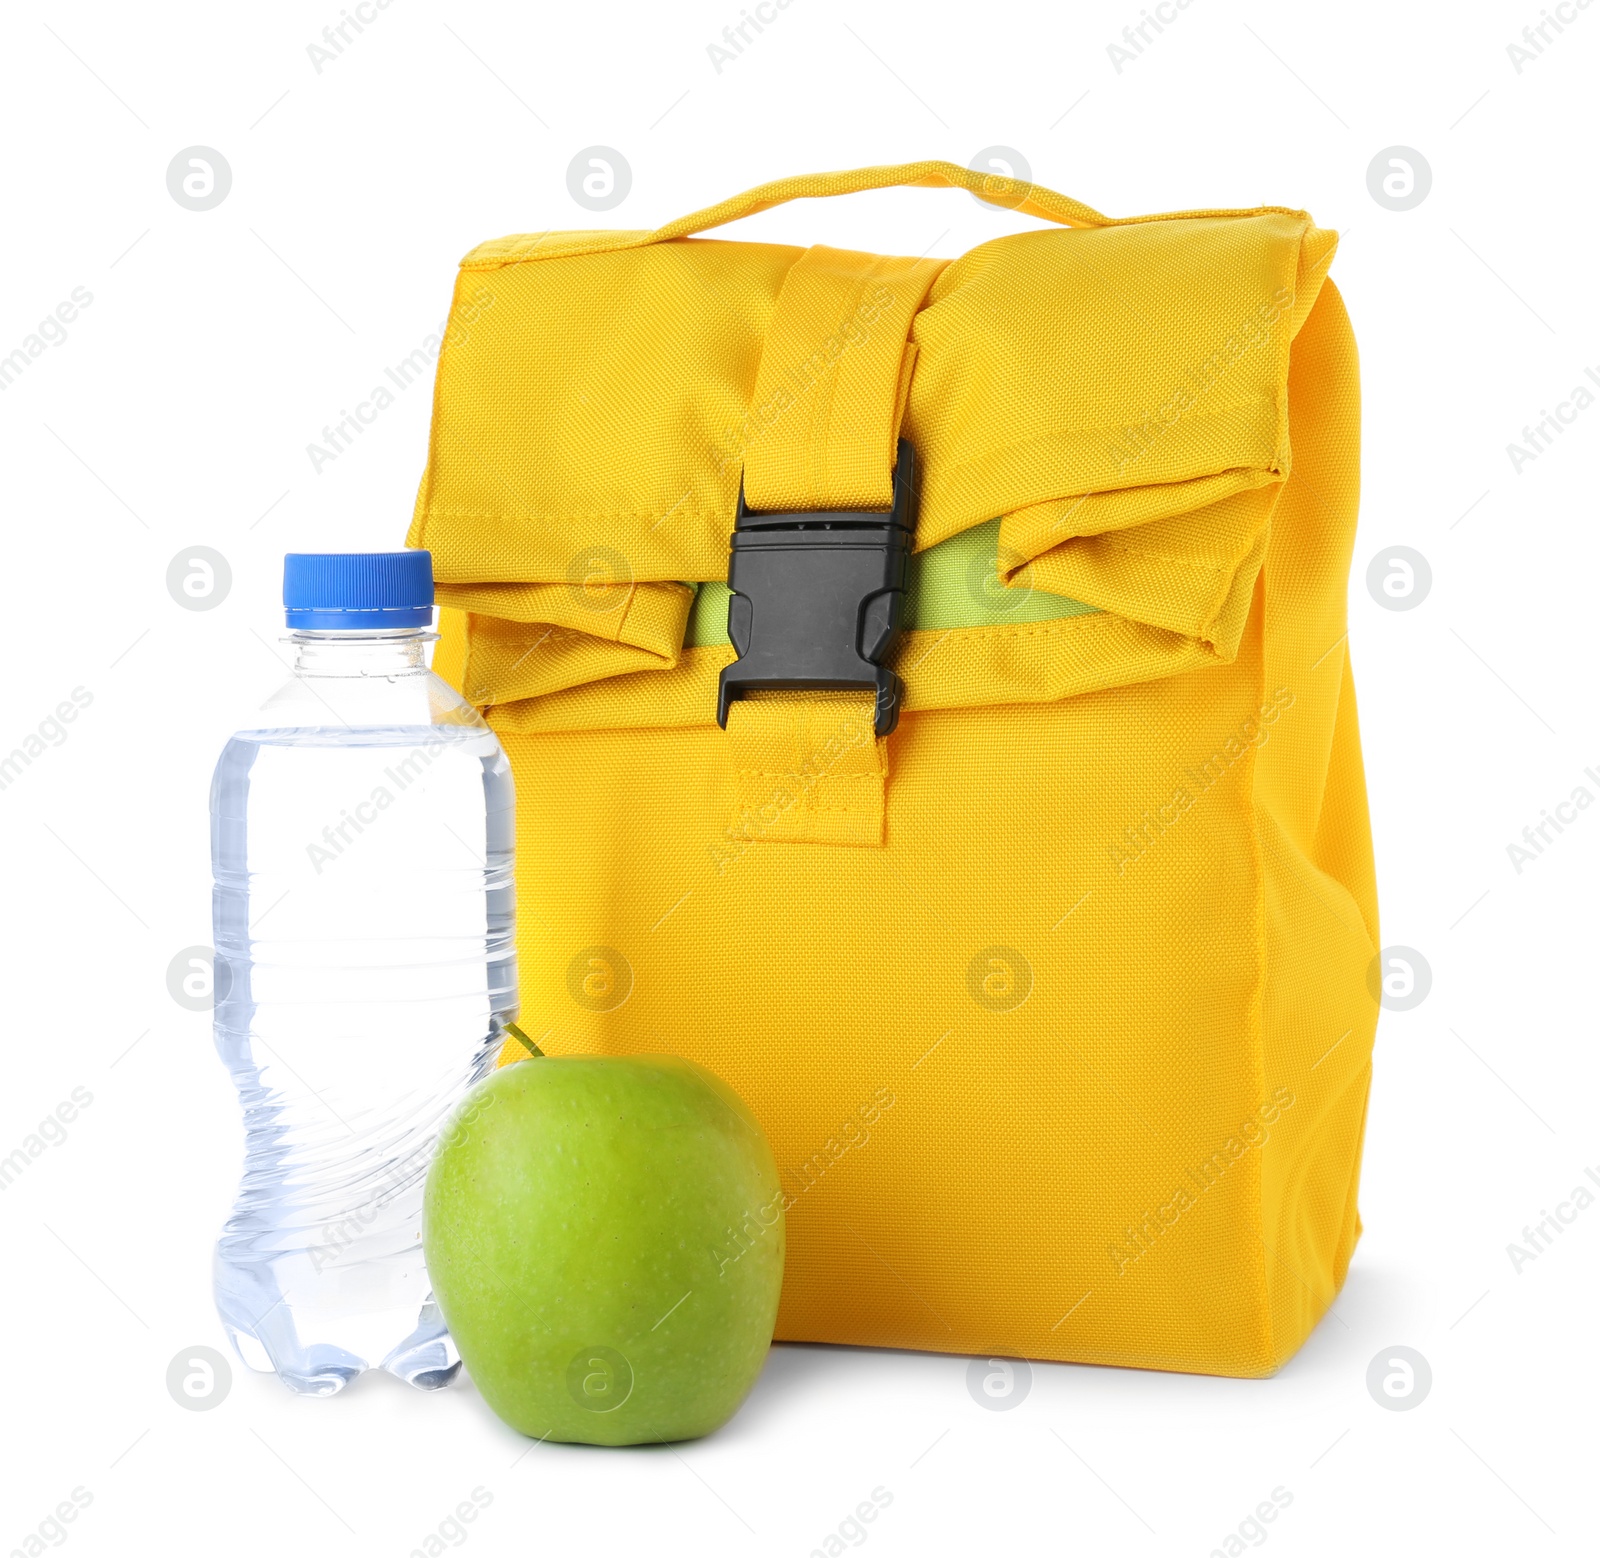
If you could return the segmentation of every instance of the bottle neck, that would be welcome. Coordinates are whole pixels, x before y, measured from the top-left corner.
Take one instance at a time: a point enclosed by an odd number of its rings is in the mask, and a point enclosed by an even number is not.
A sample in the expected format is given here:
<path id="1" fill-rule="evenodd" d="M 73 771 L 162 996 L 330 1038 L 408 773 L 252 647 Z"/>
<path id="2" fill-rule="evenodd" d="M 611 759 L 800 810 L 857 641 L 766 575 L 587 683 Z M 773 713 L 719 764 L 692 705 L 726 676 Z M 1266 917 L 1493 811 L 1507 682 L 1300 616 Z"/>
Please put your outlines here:
<path id="1" fill-rule="evenodd" d="M 292 631 L 288 640 L 296 646 L 295 676 L 300 677 L 373 678 L 391 679 L 403 676 L 427 676 L 428 670 L 424 647 L 438 636 L 425 628 L 381 631 Z"/>

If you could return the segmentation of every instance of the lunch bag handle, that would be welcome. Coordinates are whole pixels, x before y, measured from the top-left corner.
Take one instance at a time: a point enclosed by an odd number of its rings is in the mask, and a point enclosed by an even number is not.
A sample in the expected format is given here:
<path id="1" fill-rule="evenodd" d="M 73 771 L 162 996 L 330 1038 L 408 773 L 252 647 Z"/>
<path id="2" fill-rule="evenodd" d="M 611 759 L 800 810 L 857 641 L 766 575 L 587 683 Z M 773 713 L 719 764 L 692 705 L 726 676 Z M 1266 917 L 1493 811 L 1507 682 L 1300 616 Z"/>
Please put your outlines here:
<path id="1" fill-rule="evenodd" d="M 1102 227 L 1113 221 L 1087 205 L 1026 180 L 1013 179 L 940 160 L 926 161 L 790 177 L 764 184 L 670 223 L 649 234 L 649 242 L 665 241 L 696 234 L 799 198 L 818 198 L 892 187 L 950 187 L 963 189 L 991 204 L 1072 227 Z"/>

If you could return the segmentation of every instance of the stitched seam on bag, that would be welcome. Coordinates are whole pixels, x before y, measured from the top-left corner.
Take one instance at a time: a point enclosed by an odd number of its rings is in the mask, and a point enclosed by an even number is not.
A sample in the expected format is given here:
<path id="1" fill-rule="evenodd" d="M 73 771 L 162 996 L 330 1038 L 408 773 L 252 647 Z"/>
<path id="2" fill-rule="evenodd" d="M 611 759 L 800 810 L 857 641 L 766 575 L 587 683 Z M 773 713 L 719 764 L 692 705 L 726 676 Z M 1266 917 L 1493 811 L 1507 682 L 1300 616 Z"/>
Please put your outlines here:
<path id="1" fill-rule="evenodd" d="M 541 511 L 508 509 L 503 507 L 489 508 L 433 507 L 426 511 L 425 517 L 452 517 L 499 519 L 541 523 L 554 528 L 574 521 L 625 520 L 659 522 L 666 514 L 659 512 L 618 511 L 576 511 L 568 509 Z M 731 506 L 725 512 L 691 511 L 685 512 L 675 508 L 665 512 L 691 519 L 713 520 L 720 524 L 727 523 L 730 529 L 734 511 Z M 512 583 L 535 582 L 563 582 L 555 581 L 507 581 Z M 674 579 L 648 582 L 679 582 Z"/>
<path id="2" fill-rule="evenodd" d="M 840 816 L 853 817 L 868 825 L 883 821 L 882 809 L 857 806 L 807 806 L 796 813 L 792 821 L 787 817 L 780 817 L 762 837 L 771 838 L 782 833 L 786 824 L 793 829 L 812 817 Z M 749 843 L 760 843 L 763 838 L 752 838 Z"/>
<path id="3" fill-rule="evenodd" d="M 1185 649 L 1199 648 L 1215 658 L 1216 652 L 1204 639 L 1172 629 L 1158 627 L 1103 610 L 1053 622 L 997 630 L 994 626 L 946 630 L 924 654 L 924 658 L 954 634 L 962 635 L 951 648 L 966 659 L 985 655 L 990 646 L 1012 640 L 1040 640 L 1094 632 L 1102 634 L 1116 631 L 1119 626 L 1169 634 Z M 731 645 L 715 644 L 685 649 L 676 665 L 652 665 L 632 667 L 541 692 L 505 696 L 511 689 L 494 689 L 498 708 L 558 694 L 586 691 L 596 698 L 604 698 L 603 682 L 615 675 L 688 671 L 683 657 L 705 653 L 712 663 L 728 664 L 736 657 Z M 675 723 L 664 726 L 632 725 L 617 727 L 625 729 L 688 728 Z M 925 709 L 908 708 L 908 712 L 931 712 L 946 706 L 934 704 Z M 997 695 L 1010 689 L 1002 685 L 996 689 Z M 574 637 L 587 637 L 574 631 Z"/>
<path id="4" fill-rule="evenodd" d="M 881 772 L 874 773 L 826 774 L 813 777 L 810 782 L 813 786 L 824 783 L 832 784 L 867 781 L 878 783 L 886 776 Z M 734 776 L 745 777 L 804 780 L 806 776 L 795 770 L 764 770 L 739 768 L 730 771 Z"/>
<path id="5" fill-rule="evenodd" d="M 808 806 L 796 816 L 796 822 L 818 815 L 837 814 L 854 816 L 866 823 L 881 818 L 881 813 L 876 809 L 863 809 L 847 806 Z M 781 819 L 768 830 L 768 837 L 784 828 L 784 819 Z"/>
<path id="6" fill-rule="evenodd" d="M 936 643 L 936 647 L 953 634 L 982 634 L 983 638 L 963 638 L 952 646 L 955 651 L 969 658 L 975 654 L 983 654 L 991 645 L 1015 639 L 1020 641 L 1059 638 L 1075 633 L 1086 633 L 1097 629 L 1100 633 L 1114 631 L 1119 624 L 1171 634 L 1189 644 L 1198 644 L 1204 641 L 1173 629 L 1156 627 L 1105 610 L 1059 621 L 997 630 L 993 625 L 967 629 L 948 629 Z M 724 657 L 724 664 L 736 658 L 731 645 L 716 644 L 696 647 L 682 651 L 684 656 L 706 650 Z M 574 630 L 563 630 L 573 638 L 585 638 L 589 636 Z M 655 666 L 642 666 L 634 669 L 641 671 L 654 671 Z M 502 643 L 495 644 L 500 648 L 512 647 Z M 594 680 L 596 685 L 610 676 Z M 664 669 L 670 670 L 678 668 L 667 664 Z M 684 663 L 680 655 L 679 668 Z M 621 671 L 610 674 L 629 674 Z M 573 686 L 589 685 L 584 682 Z M 931 647 L 926 654 L 934 652 Z"/>
<path id="7" fill-rule="evenodd" d="M 1058 621 L 1012 627 L 999 631 L 990 624 L 968 629 L 945 629 L 945 638 L 954 633 L 984 634 L 983 639 L 962 639 L 953 647 L 966 653 L 983 650 L 988 644 L 1014 638 L 1025 639 L 1060 637 L 1073 632 L 1087 632 L 1092 625 L 1105 632 L 1117 623 L 1132 623 L 1136 626 L 1150 626 L 1108 611 L 1099 610 Z"/>
<path id="8" fill-rule="evenodd" d="M 1253 1093 L 1258 1101 L 1266 1096 L 1267 999 L 1268 995 L 1267 866 L 1261 803 L 1257 792 L 1261 774 L 1260 747 L 1251 742 L 1246 761 L 1246 807 L 1244 819 L 1249 838 L 1249 854 L 1254 880 L 1252 925 L 1256 974 L 1248 1018 L 1252 1048 L 1251 1061 Z M 1256 1284 L 1260 1306 L 1260 1328 L 1269 1366 L 1275 1370 L 1281 1363 L 1274 1325 L 1273 1284 L 1267 1261 L 1273 1256 L 1266 1244 L 1266 1176 L 1259 1152 L 1247 1172 L 1254 1175 L 1254 1230 L 1261 1252 Z M 1266 654 L 1264 616 L 1265 583 L 1251 588 L 1261 590 L 1261 625 L 1257 628 L 1255 691 L 1258 709 L 1264 702 L 1266 694 Z M 1244 633 L 1252 631 L 1247 621 Z"/>
<path id="9" fill-rule="evenodd" d="M 615 520 L 658 522 L 664 516 L 658 512 L 549 510 L 544 511 L 492 508 L 428 506 L 422 517 L 477 518 L 544 524 L 554 527 L 576 522 Z M 1277 466 L 1246 463 L 1161 482 L 1133 482 L 1083 493 L 1068 493 L 1032 499 L 1018 509 L 1079 498 L 1173 486 L 1210 477 L 1257 471 L 1279 474 Z M 943 467 L 939 474 L 939 485 L 952 485 L 961 473 L 987 463 L 997 455 L 1059 440 L 1059 433 L 1052 432 L 987 449 L 984 454 L 958 464 Z M 671 510 L 684 519 L 710 521 L 731 526 L 732 508 L 727 511 Z M 1098 433 L 1123 431 L 1127 422 L 1064 429 L 1069 432 Z M 1266 394 L 1203 414 L 1209 418 L 1267 400 Z M 1271 391 L 1275 406 L 1278 391 Z"/>
<path id="10" fill-rule="evenodd" d="M 964 472 L 991 462 L 995 457 L 1041 445 L 1059 444 L 1063 434 L 1099 434 L 1120 433 L 1138 425 L 1135 420 L 1065 426 L 1007 443 L 994 445 L 970 459 L 941 467 L 937 477 L 940 486 L 951 484 Z M 1172 426 L 1189 425 L 1226 416 L 1240 410 L 1270 406 L 1276 420 L 1280 387 L 1275 383 L 1271 387 L 1247 398 L 1180 417 Z M 1275 466 L 1244 463 L 1208 470 L 1193 477 L 1175 479 L 1181 481 L 1228 474 L 1236 471 L 1275 470 Z M 1100 490 L 1111 492 L 1141 489 L 1150 486 L 1174 485 L 1169 482 L 1136 482 Z M 1070 493 L 1030 501 L 1022 507 L 1053 501 L 1062 501 L 1086 494 Z M 1276 455 L 1276 437 L 1272 457 Z"/>
<path id="11" fill-rule="evenodd" d="M 1187 568 L 1197 572 L 1219 575 L 1233 573 L 1237 566 L 1209 565 L 1192 560 L 1110 542 L 1102 542 L 1105 549 Z"/>
<path id="12" fill-rule="evenodd" d="M 640 600 L 639 581 L 630 581 L 628 588 L 628 596 L 622 606 L 615 632 L 608 641 L 619 644 L 624 643 L 623 634 L 630 614 L 634 606 Z M 629 647 L 646 648 L 642 645 L 630 645 Z"/>
<path id="13" fill-rule="evenodd" d="M 991 625 L 946 629 L 936 643 L 941 643 L 954 634 L 984 634 L 982 640 L 962 639 L 953 647 L 969 652 L 991 643 L 1013 638 L 1026 639 L 1057 637 L 1076 632 L 1109 631 L 1118 623 L 1130 623 L 1136 626 L 1150 626 L 1110 611 L 1098 610 L 1044 623 L 1012 626 Z M 686 647 L 683 655 L 711 650 L 737 659 L 730 644 L 718 643 Z M 560 628 L 551 624 L 552 636 L 559 634 L 563 643 L 573 639 L 586 639 L 594 637 L 577 629 Z M 492 640 L 500 648 L 526 647 L 522 638 L 510 639 L 497 637 Z M 526 628 L 534 624 L 514 624 Z"/>

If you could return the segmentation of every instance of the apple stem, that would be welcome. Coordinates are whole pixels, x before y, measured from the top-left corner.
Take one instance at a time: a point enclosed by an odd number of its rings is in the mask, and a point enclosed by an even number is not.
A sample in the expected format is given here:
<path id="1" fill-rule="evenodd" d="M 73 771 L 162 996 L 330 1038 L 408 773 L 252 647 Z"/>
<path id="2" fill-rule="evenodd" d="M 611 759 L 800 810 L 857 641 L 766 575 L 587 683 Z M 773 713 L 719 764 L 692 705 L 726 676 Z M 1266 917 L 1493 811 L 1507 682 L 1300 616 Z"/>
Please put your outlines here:
<path id="1" fill-rule="evenodd" d="M 526 1048 L 531 1057 L 544 1058 L 544 1051 L 536 1044 L 514 1023 L 505 1023 L 506 1032 Z"/>

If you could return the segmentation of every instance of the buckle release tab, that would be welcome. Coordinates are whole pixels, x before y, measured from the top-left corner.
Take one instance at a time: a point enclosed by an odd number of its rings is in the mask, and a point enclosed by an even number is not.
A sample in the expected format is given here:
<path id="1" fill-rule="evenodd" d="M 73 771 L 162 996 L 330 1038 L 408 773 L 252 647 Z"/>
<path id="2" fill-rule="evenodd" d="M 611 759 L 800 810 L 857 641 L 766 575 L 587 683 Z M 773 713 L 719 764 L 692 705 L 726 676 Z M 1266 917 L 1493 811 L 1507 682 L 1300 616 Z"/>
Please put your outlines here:
<path id="1" fill-rule="evenodd" d="M 746 509 L 742 484 L 735 530 L 730 542 L 728 632 L 738 658 L 720 673 L 717 723 L 726 729 L 730 702 L 755 689 L 871 689 L 875 699 L 875 735 L 885 736 L 896 728 L 904 686 L 884 662 L 899 636 L 914 529 L 915 456 L 909 442 L 899 441 L 890 512 L 825 511 L 753 514 Z"/>

